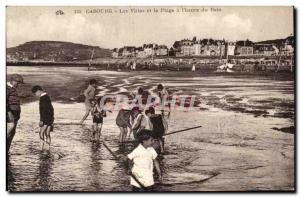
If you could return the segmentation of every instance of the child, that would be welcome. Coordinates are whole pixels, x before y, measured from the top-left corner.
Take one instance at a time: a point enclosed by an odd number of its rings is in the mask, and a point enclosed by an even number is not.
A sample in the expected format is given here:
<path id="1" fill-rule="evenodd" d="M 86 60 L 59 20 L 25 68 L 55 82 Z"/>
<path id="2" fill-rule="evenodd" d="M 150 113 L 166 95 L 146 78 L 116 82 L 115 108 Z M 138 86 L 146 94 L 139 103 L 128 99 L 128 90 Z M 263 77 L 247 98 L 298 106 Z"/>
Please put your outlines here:
<path id="1" fill-rule="evenodd" d="M 148 97 L 151 95 L 149 91 L 145 90 L 141 87 L 140 87 L 136 90 L 138 91 L 132 92 L 130 94 L 133 99 L 132 102 L 134 105 L 135 106 L 139 107 L 140 110 L 144 110 L 144 106 L 147 105 Z"/>
<path id="2" fill-rule="evenodd" d="M 93 117 L 93 141 L 95 141 L 99 142 L 101 134 L 102 127 L 103 121 L 103 117 L 106 117 L 106 113 L 102 108 L 101 110 L 100 104 L 101 98 L 100 98 L 96 101 L 97 100 L 92 100 L 91 102 L 92 110 L 91 108 L 91 113 Z"/>
<path id="3" fill-rule="evenodd" d="M 51 140 L 50 133 L 53 129 L 54 115 L 54 111 L 50 98 L 47 94 L 42 88 L 41 86 L 37 85 L 32 88 L 32 93 L 39 97 L 39 103 L 40 119 L 39 126 L 41 127 L 40 130 L 40 134 L 39 132 L 40 139 L 44 141 L 49 144 L 50 146 Z M 46 142 L 45 140 L 45 136 L 46 138 Z"/>
<path id="4" fill-rule="evenodd" d="M 139 113 L 136 117 L 133 122 L 132 129 L 132 133 L 133 131 L 134 138 L 136 138 L 138 133 L 142 130 L 144 129 L 149 130 L 151 131 L 153 128 L 153 126 L 150 120 L 151 113 L 148 108 L 147 110 L 146 108 L 145 113 Z"/>
<path id="5" fill-rule="evenodd" d="M 88 116 L 92 108 L 91 104 L 91 100 L 94 100 L 95 98 L 95 94 L 97 85 L 97 81 L 95 79 L 91 79 L 89 82 L 89 86 L 84 90 L 85 102 L 86 112 L 81 121 L 80 120 L 80 124 L 84 124 L 83 123 Z"/>
<path id="6" fill-rule="evenodd" d="M 154 146 L 155 150 L 160 153 L 164 153 L 164 140 L 163 136 L 166 132 L 168 128 L 168 126 L 167 121 L 166 121 L 164 116 L 160 114 L 155 114 L 155 110 L 153 107 L 149 107 L 148 112 L 149 113 L 147 113 L 153 126 L 152 132 L 152 136 L 154 139 Z"/>
<path id="7" fill-rule="evenodd" d="M 132 186 L 132 190 L 135 191 L 151 191 L 153 188 L 154 183 L 153 170 L 153 163 L 159 177 L 160 182 L 162 178 L 161 172 L 158 161 L 156 160 L 157 154 L 155 150 L 154 150 L 152 146 L 153 142 L 152 143 L 153 137 L 152 139 L 151 131 L 147 130 L 144 129 L 139 132 L 137 136 L 139 143 L 139 145 L 129 154 L 124 159 L 124 160 L 128 160 L 128 159 L 133 161 L 132 175 L 142 184 L 142 186 L 131 177 L 131 179 L 130 183 Z M 141 188 L 144 187 L 144 189 Z"/>
<path id="8" fill-rule="evenodd" d="M 169 98 L 169 94 L 167 90 L 162 84 L 158 84 L 157 88 L 158 94 L 159 97 L 161 102 L 162 108 L 161 113 L 162 111 L 162 115 L 164 115 L 164 109 L 167 105 L 168 106 L 169 110 L 167 117 L 169 118 L 170 117 L 170 113 L 171 109 L 169 108 L 171 108 L 170 103 L 167 102 Z"/>
<path id="9" fill-rule="evenodd" d="M 116 123 L 120 130 L 119 140 L 119 144 L 120 143 L 124 142 L 127 136 L 128 131 L 128 129 L 130 134 L 131 130 L 131 127 L 132 111 L 126 108 L 121 108 L 123 109 L 120 109 L 118 114 L 116 118 Z"/>
<path id="10" fill-rule="evenodd" d="M 141 111 L 138 106 L 136 106 L 131 109 L 132 114 L 131 119 L 132 124 L 134 125 L 137 117 L 141 114 Z M 128 139 L 130 139 L 130 136 L 133 131 L 133 129 L 132 127 L 129 131 Z"/>

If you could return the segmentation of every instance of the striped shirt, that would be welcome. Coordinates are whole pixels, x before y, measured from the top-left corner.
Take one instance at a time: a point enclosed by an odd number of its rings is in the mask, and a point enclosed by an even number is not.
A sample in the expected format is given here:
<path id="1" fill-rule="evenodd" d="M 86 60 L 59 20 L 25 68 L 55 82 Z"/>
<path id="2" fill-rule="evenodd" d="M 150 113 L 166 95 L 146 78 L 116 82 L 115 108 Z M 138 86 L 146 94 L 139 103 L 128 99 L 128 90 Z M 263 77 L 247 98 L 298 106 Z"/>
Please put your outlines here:
<path id="1" fill-rule="evenodd" d="M 21 111 L 20 102 L 20 98 L 18 94 L 16 87 L 15 89 L 8 81 L 6 88 L 7 92 L 6 103 L 7 111 L 16 111 L 20 112 Z"/>

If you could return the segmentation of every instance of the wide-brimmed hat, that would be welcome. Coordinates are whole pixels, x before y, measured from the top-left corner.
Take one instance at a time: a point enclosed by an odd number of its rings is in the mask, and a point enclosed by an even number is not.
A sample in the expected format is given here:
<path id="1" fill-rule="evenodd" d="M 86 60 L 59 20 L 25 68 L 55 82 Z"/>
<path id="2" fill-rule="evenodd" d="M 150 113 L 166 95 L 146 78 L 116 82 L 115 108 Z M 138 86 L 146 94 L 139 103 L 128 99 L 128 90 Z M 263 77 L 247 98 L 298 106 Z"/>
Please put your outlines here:
<path id="1" fill-rule="evenodd" d="M 22 76 L 18 74 L 13 74 L 10 76 L 10 79 L 11 81 L 15 81 L 19 83 L 24 84 L 24 80 Z"/>

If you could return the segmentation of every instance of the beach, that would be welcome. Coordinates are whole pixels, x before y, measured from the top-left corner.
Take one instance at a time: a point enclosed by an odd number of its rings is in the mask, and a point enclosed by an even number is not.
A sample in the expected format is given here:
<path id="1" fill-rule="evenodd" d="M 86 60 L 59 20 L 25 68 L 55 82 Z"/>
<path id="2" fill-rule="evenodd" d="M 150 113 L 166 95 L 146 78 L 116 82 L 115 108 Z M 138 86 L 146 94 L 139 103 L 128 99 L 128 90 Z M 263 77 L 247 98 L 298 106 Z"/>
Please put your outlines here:
<path id="1" fill-rule="evenodd" d="M 157 185 L 156 191 L 225 191 L 294 190 L 294 135 L 295 131 L 294 126 L 295 107 L 294 96 L 294 79 L 292 75 L 275 74 L 271 75 L 207 74 L 195 73 L 186 71 L 180 72 L 172 71 L 168 72 L 150 71 L 123 72 L 111 71 L 92 71 L 88 72 L 86 68 L 74 67 L 20 67 L 8 66 L 7 75 L 18 73 L 24 77 L 25 83 L 20 89 L 22 111 L 16 134 L 12 144 L 7 169 L 8 180 L 7 187 L 11 191 L 129 191 L 129 177 L 122 163 L 114 159 L 102 145 L 91 142 L 91 133 L 92 117 L 88 117 L 83 126 L 72 124 L 79 122 L 85 112 L 82 93 L 87 86 L 89 79 L 93 78 L 98 79 L 97 96 L 112 95 L 127 95 L 141 86 L 154 94 L 157 83 L 163 83 L 172 95 L 196 95 L 195 110 L 173 111 L 169 120 L 169 132 L 195 126 L 201 125 L 201 128 L 172 135 L 166 137 L 166 152 L 160 162 L 165 177 L 178 173 L 182 174 L 181 183 L 166 185 Z M 42 86 L 52 99 L 55 112 L 55 125 L 54 130 L 51 134 L 52 144 L 49 152 L 42 151 L 38 135 L 33 129 L 38 126 L 39 116 L 37 99 L 33 97 L 30 91 L 31 87 L 38 84 Z M 119 146 L 117 142 L 119 130 L 115 123 L 118 110 L 108 113 L 104 121 L 101 138 L 106 141 L 113 151 L 120 155 L 127 154 L 133 149 L 129 146 Z M 214 174 L 217 175 L 206 181 L 186 180 L 184 175 L 189 173 L 200 174 Z"/>

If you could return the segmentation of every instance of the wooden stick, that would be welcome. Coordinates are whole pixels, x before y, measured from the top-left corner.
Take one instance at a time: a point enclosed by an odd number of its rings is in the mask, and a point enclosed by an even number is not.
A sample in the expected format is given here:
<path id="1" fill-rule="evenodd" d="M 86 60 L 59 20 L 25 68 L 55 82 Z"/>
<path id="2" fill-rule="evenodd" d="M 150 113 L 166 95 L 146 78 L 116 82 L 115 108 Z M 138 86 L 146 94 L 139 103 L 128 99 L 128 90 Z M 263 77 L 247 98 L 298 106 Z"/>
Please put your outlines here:
<path id="1" fill-rule="evenodd" d="M 120 158 L 107 146 L 104 142 L 103 140 L 102 143 L 107 150 L 112 154 L 115 159 L 119 160 Z M 141 187 L 144 191 L 146 189 L 144 185 L 138 180 L 132 172 L 131 171 L 130 175 Z"/>
<path id="2" fill-rule="evenodd" d="M 83 116 L 84 120 L 83 118 L 78 124 L 80 125 L 83 124 L 86 119 L 87 119 L 88 115 L 84 118 Z M 92 109 L 90 109 L 88 113 L 90 113 Z M 82 121 L 82 122 L 81 123 L 81 121 Z"/>
<path id="3" fill-rule="evenodd" d="M 76 122 L 72 122 L 66 123 L 67 122 L 63 123 L 65 122 L 59 122 L 61 123 L 57 122 L 59 123 L 54 123 L 54 125 L 85 125 L 83 123 L 81 124 Z"/>
<path id="4" fill-rule="evenodd" d="M 164 134 L 163 136 L 171 135 L 172 134 L 181 132 L 190 130 L 202 127 L 203 126 L 195 126 L 197 127 L 193 127 L 189 128 L 176 131 Z"/>
<path id="5" fill-rule="evenodd" d="M 203 127 L 201 126 L 195 126 L 197 127 L 193 127 L 180 130 L 168 133 L 167 133 L 162 136 L 165 136 L 177 133 L 186 131 L 198 128 Z M 135 140 L 131 140 L 122 142 L 120 143 L 133 143 L 137 141 Z"/>
<path id="6" fill-rule="evenodd" d="M 111 156 L 112 154 L 115 159 L 119 159 L 119 157 L 106 145 L 104 141 L 102 141 L 102 143 L 107 150 L 111 153 Z"/>

